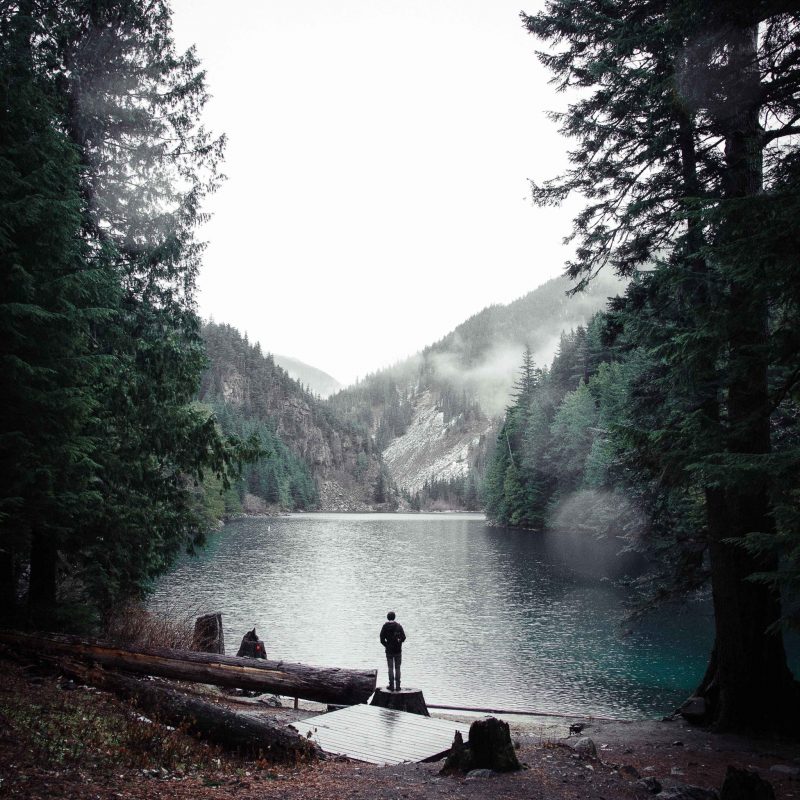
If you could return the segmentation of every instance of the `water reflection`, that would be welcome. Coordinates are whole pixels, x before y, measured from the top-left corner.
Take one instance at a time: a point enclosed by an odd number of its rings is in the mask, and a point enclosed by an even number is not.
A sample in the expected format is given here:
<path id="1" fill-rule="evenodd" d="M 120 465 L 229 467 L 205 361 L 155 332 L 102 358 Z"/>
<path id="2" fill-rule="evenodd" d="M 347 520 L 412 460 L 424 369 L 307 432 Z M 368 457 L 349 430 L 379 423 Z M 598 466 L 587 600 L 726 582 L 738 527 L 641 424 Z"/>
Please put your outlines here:
<path id="1" fill-rule="evenodd" d="M 423 687 L 428 703 L 543 710 L 629 717 L 656 716 L 672 709 L 700 679 L 713 636 L 708 607 L 694 603 L 686 613 L 662 615 L 624 637 L 619 627 L 622 591 L 609 583 L 577 577 L 554 560 L 543 536 L 486 527 L 482 515 L 307 514 L 281 518 L 240 520 L 227 525 L 204 556 L 186 560 L 159 584 L 152 604 L 223 611 L 228 650 L 235 653 L 240 635 L 255 625 L 270 657 L 318 664 L 379 669 L 379 683 L 386 684 L 386 664 L 377 636 L 388 609 L 394 609 L 408 636 L 403 655 L 404 684 Z"/>

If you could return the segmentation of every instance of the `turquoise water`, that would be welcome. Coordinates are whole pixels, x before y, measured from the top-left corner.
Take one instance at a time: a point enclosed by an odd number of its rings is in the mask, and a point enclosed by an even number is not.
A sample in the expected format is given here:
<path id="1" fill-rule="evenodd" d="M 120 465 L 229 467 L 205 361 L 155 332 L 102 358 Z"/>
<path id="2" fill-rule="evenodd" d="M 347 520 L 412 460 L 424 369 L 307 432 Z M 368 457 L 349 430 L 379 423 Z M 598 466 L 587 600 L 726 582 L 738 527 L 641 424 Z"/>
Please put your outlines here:
<path id="1" fill-rule="evenodd" d="M 535 534 L 487 527 L 481 514 L 300 514 L 287 517 L 242 519 L 226 525 L 200 558 L 186 559 L 158 585 L 151 605 L 195 612 L 222 611 L 228 653 L 235 653 L 242 633 L 256 625 L 271 658 L 333 666 L 379 669 L 379 682 L 386 683 L 386 664 L 377 638 L 387 610 L 394 609 L 408 636 L 403 655 L 403 683 L 422 688 L 428 703 L 640 718 L 662 716 L 682 701 L 701 679 L 713 638 L 710 604 L 698 601 L 665 610 L 635 625 L 621 624 L 625 592 L 608 581 L 587 578 L 558 564 L 546 539 Z"/>

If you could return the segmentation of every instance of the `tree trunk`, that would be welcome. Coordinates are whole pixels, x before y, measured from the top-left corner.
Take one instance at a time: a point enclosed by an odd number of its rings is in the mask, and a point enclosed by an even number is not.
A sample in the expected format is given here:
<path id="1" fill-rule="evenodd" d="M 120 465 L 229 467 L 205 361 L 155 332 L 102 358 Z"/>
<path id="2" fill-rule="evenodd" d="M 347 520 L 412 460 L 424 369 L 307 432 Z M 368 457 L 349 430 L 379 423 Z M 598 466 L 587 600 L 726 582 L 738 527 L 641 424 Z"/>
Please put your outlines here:
<path id="1" fill-rule="evenodd" d="M 310 759 L 319 755 L 318 747 L 291 728 L 247 714 L 239 713 L 205 700 L 182 693 L 151 681 L 141 681 L 134 678 L 111 673 L 99 668 L 89 668 L 74 664 L 66 665 L 65 671 L 83 682 L 112 692 L 125 699 L 134 701 L 141 709 L 161 723 L 184 728 L 188 733 L 254 757 L 268 757 L 274 760 L 295 762 Z"/>
<path id="2" fill-rule="evenodd" d="M 747 580 L 754 572 L 773 571 L 778 566 L 776 556 L 755 556 L 727 540 L 743 540 L 750 532 L 774 533 L 769 481 L 766 471 L 750 466 L 746 469 L 733 462 L 721 487 L 706 490 L 712 583 L 716 629 L 714 658 L 698 692 L 710 702 L 711 721 L 719 728 L 774 728 L 797 711 L 797 691 L 787 666 L 781 633 L 767 634 L 767 628 L 781 618 L 780 595 L 770 587 Z M 765 270 L 757 254 L 745 250 L 754 225 L 746 200 L 762 192 L 763 138 L 759 120 L 760 81 L 758 68 L 756 27 L 728 30 L 728 101 L 717 115 L 717 122 L 725 137 L 725 185 L 719 248 L 729 287 L 728 307 L 727 452 L 745 462 L 770 453 L 770 401 L 768 389 L 769 304 Z"/>
<path id="3" fill-rule="evenodd" d="M 17 598 L 16 597 L 17 578 L 16 574 L 14 553 L 10 550 L 1 550 L 0 555 L 0 621 L 10 625 L 15 616 Z"/>
<path id="4" fill-rule="evenodd" d="M 57 549 L 55 543 L 51 537 L 38 530 L 33 533 L 30 551 L 30 572 L 28 596 L 28 607 L 30 618 L 34 625 L 47 628 L 56 604 L 57 578 Z"/>
<path id="5" fill-rule="evenodd" d="M 229 656 L 155 648 L 132 649 L 68 636 L 22 634 L 8 631 L 0 631 L 0 641 L 40 654 L 64 655 L 98 663 L 111 668 L 181 680 L 254 690 L 326 703 L 349 705 L 366 702 L 375 689 L 378 671 L 338 669 L 259 659 L 245 659 Z"/>
<path id="6" fill-rule="evenodd" d="M 708 491 L 712 582 L 716 634 L 712 659 L 697 694 L 705 698 L 709 707 L 710 721 L 719 729 L 766 729 L 797 726 L 791 719 L 797 710 L 797 690 L 788 667 L 780 631 L 772 634 L 767 632 L 768 627 L 780 618 L 780 597 L 769 587 L 746 579 L 755 572 L 775 567 L 752 556 L 741 547 L 724 541 L 727 537 L 740 537 L 753 530 L 764 530 L 741 504 L 753 495 L 745 491 L 741 500 L 730 491 Z"/>

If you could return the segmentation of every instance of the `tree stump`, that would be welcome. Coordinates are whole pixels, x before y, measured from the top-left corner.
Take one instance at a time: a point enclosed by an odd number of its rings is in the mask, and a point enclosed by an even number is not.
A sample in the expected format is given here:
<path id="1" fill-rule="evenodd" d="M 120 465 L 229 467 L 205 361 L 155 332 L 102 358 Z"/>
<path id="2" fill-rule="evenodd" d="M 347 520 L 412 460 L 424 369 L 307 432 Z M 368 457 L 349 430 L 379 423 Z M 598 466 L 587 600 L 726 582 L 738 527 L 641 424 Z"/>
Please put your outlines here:
<path id="1" fill-rule="evenodd" d="M 428 716 L 430 717 L 422 690 L 413 688 L 407 688 L 396 691 L 392 691 L 382 688 L 377 688 L 369 705 Z"/>
<path id="2" fill-rule="evenodd" d="M 470 727 L 468 740 L 474 761 L 474 768 L 486 768 L 498 771 L 509 771 L 521 769 L 511 740 L 509 724 L 492 716 L 486 719 L 476 720 Z"/>
<path id="3" fill-rule="evenodd" d="M 461 773 L 465 774 L 472 769 L 472 754 L 468 746 L 464 744 L 462 734 L 456 730 L 451 749 L 439 774 L 447 775 Z"/>
<path id="4" fill-rule="evenodd" d="M 458 772 L 466 773 L 474 769 L 488 769 L 496 771 L 511 771 L 521 769 L 512 743 L 508 723 L 493 717 L 477 720 L 470 725 L 468 744 L 464 745 L 461 735 L 457 732 L 450 752 L 441 771 L 443 775 Z"/>
<path id="5" fill-rule="evenodd" d="M 214 653 L 224 655 L 225 651 L 221 613 L 217 612 L 198 617 L 195 624 L 192 645 L 192 651 Z"/>

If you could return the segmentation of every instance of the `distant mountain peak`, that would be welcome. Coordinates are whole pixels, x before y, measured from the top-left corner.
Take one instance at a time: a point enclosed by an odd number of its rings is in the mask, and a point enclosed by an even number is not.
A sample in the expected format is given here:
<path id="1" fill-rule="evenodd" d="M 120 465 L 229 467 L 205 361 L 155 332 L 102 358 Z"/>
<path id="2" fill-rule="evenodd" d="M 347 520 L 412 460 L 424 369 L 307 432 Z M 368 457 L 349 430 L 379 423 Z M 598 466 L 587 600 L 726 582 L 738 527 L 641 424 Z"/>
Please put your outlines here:
<path id="1" fill-rule="evenodd" d="M 322 370 L 307 364 L 295 358 L 278 354 L 273 354 L 274 362 L 280 366 L 293 378 L 309 389 L 313 394 L 326 398 L 343 387 L 334 377 Z"/>

